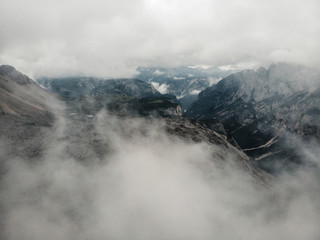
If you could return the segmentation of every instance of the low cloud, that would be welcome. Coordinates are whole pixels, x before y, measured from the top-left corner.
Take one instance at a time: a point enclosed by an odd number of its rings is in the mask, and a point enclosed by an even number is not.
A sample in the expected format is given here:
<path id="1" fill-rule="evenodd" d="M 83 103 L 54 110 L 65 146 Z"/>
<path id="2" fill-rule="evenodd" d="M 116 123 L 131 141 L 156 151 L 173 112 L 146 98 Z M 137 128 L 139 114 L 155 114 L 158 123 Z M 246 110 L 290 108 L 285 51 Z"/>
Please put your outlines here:
<path id="1" fill-rule="evenodd" d="M 3 210 L 1 237 L 8 240 L 63 239 L 229 239 L 318 239 L 320 234 L 318 226 L 320 215 L 318 178 L 305 170 L 288 175 L 284 175 L 274 181 L 272 191 L 264 187 L 246 171 L 241 170 L 237 164 L 238 158 L 219 146 L 202 143 L 190 143 L 166 134 L 163 129 L 163 123 L 136 119 L 120 119 L 105 113 L 99 113 L 94 126 L 99 134 L 97 137 L 107 145 L 110 151 L 102 161 L 98 161 L 93 157 L 82 162 L 74 160 L 66 151 L 71 144 L 65 135 L 68 131 L 59 131 L 54 134 L 49 134 L 51 142 L 42 161 L 37 163 L 28 163 L 27 161 L 10 159 L 6 162 L 7 171 L 1 183 L 1 206 Z M 62 118 L 58 122 L 58 129 L 65 129 L 70 122 Z"/>
<path id="2" fill-rule="evenodd" d="M 89 2 L 84 0 L 78 1 L 72 0 L 68 1 L 34 0 L 23 2 L 16 0 L 5 0 L 1 2 L 0 17 L 1 34 L 0 43 L 0 63 L 13 65 L 22 71 L 34 76 L 89 75 L 107 77 L 126 77 L 134 75 L 137 66 L 157 66 L 202 65 L 233 65 L 268 64 L 272 62 L 283 61 L 319 66 L 320 34 L 320 21 L 319 17 L 320 5 L 317 0 L 304 1 L 296 0 L 264 1 L 244 0 L 239 1 L 205 0 L 184 2 L 180 1 L 136 0 L 132 1 L 122 0 L 115 2 L 98 0 Z"/>

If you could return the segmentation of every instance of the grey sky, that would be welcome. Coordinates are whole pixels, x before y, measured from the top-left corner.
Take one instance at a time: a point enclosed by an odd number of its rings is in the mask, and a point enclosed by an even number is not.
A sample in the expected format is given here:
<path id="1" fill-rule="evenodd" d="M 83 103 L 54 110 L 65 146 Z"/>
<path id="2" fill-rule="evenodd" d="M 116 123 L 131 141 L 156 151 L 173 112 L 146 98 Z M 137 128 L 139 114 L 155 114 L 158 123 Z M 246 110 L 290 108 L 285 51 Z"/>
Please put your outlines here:
<path id="1" fill-rule="evenodd" d="M 80 74 L 111 77 L 127 77 L 133 74 L 137 66 L 152 66 L 205 65 L 223 65 L 245 63 L 267 64 L 278 61 L 284 61 L 316 66 L 320 64 L 320 2 L 316 0 L 192 0 L 185 1 L 179 0 L 94 0 L 90 1 L 78 0 L 0 0 L 1 5 L 0 12 L 0 64 L 9 64 L 33 76 L 50 75 L 71 75 Z"/>

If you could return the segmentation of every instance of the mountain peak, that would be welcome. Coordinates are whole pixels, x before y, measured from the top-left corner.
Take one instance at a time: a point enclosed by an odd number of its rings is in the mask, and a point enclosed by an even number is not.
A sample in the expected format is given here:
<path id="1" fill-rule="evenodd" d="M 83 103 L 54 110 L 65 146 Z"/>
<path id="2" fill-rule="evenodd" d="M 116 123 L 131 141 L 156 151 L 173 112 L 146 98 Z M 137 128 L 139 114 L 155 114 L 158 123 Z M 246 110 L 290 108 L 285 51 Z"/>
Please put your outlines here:
<path id="1" fill-rule="evenodd" d="M 13 67 L 9 65 L 1 65 L 0 68 L 0 73 L 9 73 L 13 71 L 15 71 L 17 70 Z"/>
<path id="2" fill-rule="evenodd" d="M 30 84 L 34 83 L 34 81 L 27 76 L 18 71 L 13 67 L 9 65 L 3 65 L 1 66 L 0 67 L 0 76 L 6 78 L 4 79 L 8 78 L 11 79 L 21 85 Z"/>

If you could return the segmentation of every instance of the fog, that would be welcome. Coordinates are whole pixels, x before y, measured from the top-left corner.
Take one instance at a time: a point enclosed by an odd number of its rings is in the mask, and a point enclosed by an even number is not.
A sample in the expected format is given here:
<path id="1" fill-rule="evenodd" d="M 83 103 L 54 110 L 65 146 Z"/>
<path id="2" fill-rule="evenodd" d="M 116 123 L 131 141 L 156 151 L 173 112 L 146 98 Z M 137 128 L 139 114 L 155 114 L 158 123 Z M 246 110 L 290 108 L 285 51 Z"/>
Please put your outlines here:
<path id="1" fill-rule="evenodd" d="M 261 181 L 239 166 L 239 158 L 221 146 L 189 142 L 167 134 L 164 130 L 164 123 L 156 120 L 118 118 L 102 111 L 95 117 L 94 126 L 99 134 L 97 137 L 110 149 L 107 155 L 102 159 L 95 157 L 81 161 L 72 158 L 68 151 L 71 141 L 68 137 L 71 121 L 62 115 L 57 119 L 55 129 L 47 133 L 50 143 L 42 160 L 37 162 L 29 162 L 22 159 L 6 159 L 5 164 L 5 174 L 1 182 L 1 193 L 2 225 L 1 239 L 13 240 L 60 239 L 67 240 L 78 239 L 240 239 L 319 239 L 320 202 L 319 181 L 318 176 L 307 169 L 299 169 L 293 173 L 270 179 L 270 186 L 266 187 Z M 317 155 L 309 149 L 305 149 L 305 154 L 317 161 Z"/>
<path id="2" fill-rule="evenodd" d="M 263 65 L 281 61 L 308 65 L 312 67 L 319 66 L 320 34 L 320 4 L 318 0 L 264 0 L 260 1 L 250 0 L 193 0 L 189 1 L 147 0 L 88 1 L 82 0 L 55 1 L 51 0 L 1 0 L 0 17 L 1 36 L 0 41 L 0 64 L 13 65 L 22 71 L 33 77 L 48 76 L 83 75 L 106 77 L 129 77 L 136 73 L 136 67 L 154 66 L 170 67 L 184 65 L 232 66 Z"/>

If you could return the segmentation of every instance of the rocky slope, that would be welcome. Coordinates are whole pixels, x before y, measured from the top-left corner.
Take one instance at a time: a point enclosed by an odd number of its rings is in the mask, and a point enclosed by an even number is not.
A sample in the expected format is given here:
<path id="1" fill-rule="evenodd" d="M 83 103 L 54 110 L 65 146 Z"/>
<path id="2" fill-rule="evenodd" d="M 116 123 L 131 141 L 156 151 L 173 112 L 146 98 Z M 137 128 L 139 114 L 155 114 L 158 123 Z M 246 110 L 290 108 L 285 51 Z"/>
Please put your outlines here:
<path id="1" fill-rule="evenodd" d="M 5 158 L 9 155 L 13 155 L 21 157 L 34 158 L 40 157 L 43 146 L 44 139 L 43 130 L 49 128 L 54 123 L 53 106 L 61 104 L 57 98 L 39 86 L 31 79 L 10 66 L 3 65 L 0 68 L 0 141 L 2 153 L 1 157 Z M 50 106 L 46 103 L 51 102 Z"/>
<path id="2" fill-rule="evenodd" d="M 300 161 L 294 150 L 299 143 L 298 136 L 305 138 L 314 138 L 319 139 L 319 128 L 320 118 L 319 114 L 320 106 L 319 102 L 320 98 L 319 91 L 320 76 L 318 72 L 300 66 L 285 64 L 279 64 L 277 65 L 271 65 L 269 69 L 260 68 L 256 71 L 251 70 L 233 74 L 222 80 L 217 84 L 205 90 L 199 94 L 199 99 L 191 105 L 186 114 L 187 116 L 199 119 L 209 119 L 213 117 L 221 121 L 225 127 L 228 134 L 246 153 L 258 160 L 261 166 L 273 171 L 271 162 L 275 161 L 281 161 L 281 165 L 286 165 L 296 161 Z M 288 141 L 286 137 L 289 133 L 293 133 Z M 296 138 L 296 142 L 292 140 Z"/>
<path id="3" fill-rule="evenodd" d="M 0 67 L 0 95 L 1 99 L 0 104 L 0 110 L 1 114 L 5 115 L 9 114 L 13 116 L 23 115 L 32 118 L 36 123 L 41 124 L 48 124 L 48 119 L 47 117 L 48 109 L 45 104 L 45 97 L 47 92 L 41 88 L 32 80 L 26 76 L 14 69 L 13 67 L 4 65 Z"/>

